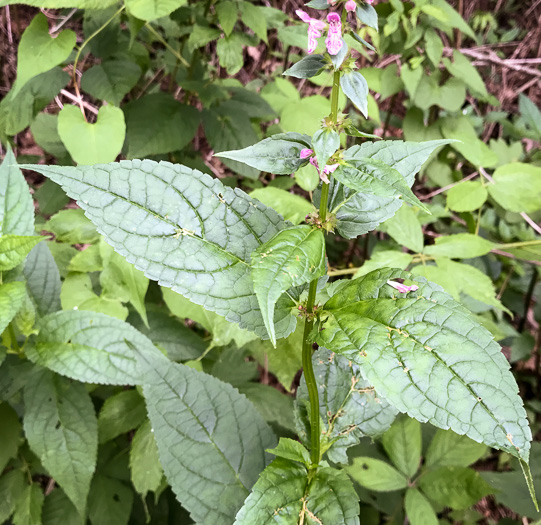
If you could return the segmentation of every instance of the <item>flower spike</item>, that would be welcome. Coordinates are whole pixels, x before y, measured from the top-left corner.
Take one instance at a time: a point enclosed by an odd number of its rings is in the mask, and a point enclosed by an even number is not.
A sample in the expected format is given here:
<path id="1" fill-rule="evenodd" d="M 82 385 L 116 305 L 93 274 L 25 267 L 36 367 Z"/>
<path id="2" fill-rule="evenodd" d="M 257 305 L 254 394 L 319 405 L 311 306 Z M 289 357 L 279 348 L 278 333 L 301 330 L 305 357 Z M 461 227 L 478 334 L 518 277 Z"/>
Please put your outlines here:
<path id="1" fill-rule="evenodd" d="M 328 53 L 331 55 L 335 55 L 339 52 L 343 45 L 342 38 L 342 34 L 341 19 L 339 14 L 335 12 L 328 14 L 327 19 L 329 23 L 329 28 L 327 37 L 325 41 Z"/>
<path id="2" fill-rule="evenodd" d="M 327 26 L 324 22 L 317 19 L 312 18 L 304 11 L 300 9 L 296 11 L 297 16 L 303 21 L 309 24 L 308 31 L 308 47 L 307 49 L 309 54 L 313 53 L 317 47 L 317 38 L 322 37 L 321 31 Z"/>

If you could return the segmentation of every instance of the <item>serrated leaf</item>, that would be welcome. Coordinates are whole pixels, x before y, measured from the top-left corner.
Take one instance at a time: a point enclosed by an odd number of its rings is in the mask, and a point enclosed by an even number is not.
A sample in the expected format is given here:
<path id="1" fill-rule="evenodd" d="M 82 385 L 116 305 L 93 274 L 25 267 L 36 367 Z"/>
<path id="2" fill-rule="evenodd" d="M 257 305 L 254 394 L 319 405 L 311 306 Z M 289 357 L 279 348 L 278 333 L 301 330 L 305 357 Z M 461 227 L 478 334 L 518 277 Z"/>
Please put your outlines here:
<path id="1" fill-rule="evenodd" d="M 275 523 L 324 523 L 346 525 L 359 525 L 359 513 L 358 498 L 352 485 L 344 472 L 327 467 L 320 468 L 308 487 L 308 473 L 305 467 L 279 457 L 272 462 L 262 474 L 244 505 L 237 515 L 234 525 L 269 525 Z"/>
<path id="2" fill-rule="evenodd" d="M 3 283 L 0 287 L 0 334 L 4 331 L 23 305 L 26 294 L 25 286 L 23 282 L 17 282 Z"/>
<path id="3" fill-rule="evenodd" d="M 0 237 L 0 271 L 7 271 L 13 269 L 24 261 L 29 253 L 37 244 L 45 239 L 44 237 L 36 236 L 20 236 L 7 234 Z"/>
<path id="4" fill-rule="evenodd" d="M 382 437 L 382 444 L 387 454 L 395 466 L 410 479 L 414 477 L 419 468 L 421 461 L 422 438 L 421 431 L 421 426 L 418 421 L 403 416 L 401 416 Z"/>
<path id="5" fill-rule="evenodd" d="M 146 0 L 126 0 L 126 6 L 130 14 L 139 19 L 147 21 L 151 21 L 168 15 L 180 7 L 186 4 L 186 0 L 154 0 L 150 2 Z"/>
<path id="6" fill-rule="evenodd" d="M 340 137 L 337 132 L 328 128 L 317 130 L 312 139 L 313 147 L 317 159 L 318 165 L 322 167 L 326 165 L 330 157 L 337 151 L 340 146 Z"/>
<path id="7" fill-rule="evenodd" d="M 148 492 L 156 492 L 160 486 L 163 475 L 163 470 L 159 461 L 158 450 L 151 427 L 150 421 L 146 420 L 141 426 L 134 435 L 131 445 L 130 452 L 130 466 L 132 483 L 138 493 L 145 497 Z"/>
<path id="8" fill-rule="evenodd" d="M 280 438 L 278 445 L 273 449 L 269 449 L 266 451 L 278 457 L 280 457 L 289 460 L 299 462 L 307 466 L 311 465 L 310 453 L 308 451 L 300 442 L 287 438 Z"/>
<path id="9" fill-rule="evenodd" d="M 390 167 L 383 162 L 375 159 L 357 159 L 344 164 L 340 165 L 333 175 L 337 180 L 345 186 L 355 191 L 367 194 L 373 194 L 377 196 L 401 198 L 405 201 L 426 211 L 428 210 L 413 193 L 403 176 L 396 170 Z"/>
<path id="10" fill-rule="evenodd" d="M 407 516 L 411 525 L 438 525 L 438 520 L 437 515 L 429 502 L 419 490 L 415 488 L 409 488 L 407 489 L 404 503 Z"/>
<path id="11" fill-rule="evenodd" d="M 276 303 L 282 294 L 292 287 L 308 283 L 324 275 L 326 271 L 325 258 L 325 240 L 322 230 L 316 229 L 309 225 L 301 225 L 282 230 L 252 253 L 251 265 L 254 288 L 269 337 L 272 343 L 276 345 L 276 333 L 274 325 L 274 312 Z"/>
<path id="12" fill-rule="evenodd" d="M 34 77 L 53 68 L 67 59 L 76 43 L 76 34 L 71 30 L 63 30 L 54 38 L 50 37 L 47 19 L 42 13 L 38 13 L 33 19 L 24 32 L 18 47 L 17 64 L 17 77 L 13 89 L 12 97 L 16 96 L 27 82 Z"/>
<path id="13" fill-rule="evenodd" d="M 329 459 L 335 463 L 347 464 L 349 460 L 346 454 L 347 449 L 358 443 L 361 436 L 376 438 L 382 435 L 396 418 L 397 410 L 379 396 L 369 382 L 362 378 L 360 368 L 345 357 L 321 347 L 312 355 L 314 371 L 319 384 L 326 386 L 319 391 L 320 415 L 323 426 L 321 439 L 329 448 L 327 452 Z M 308 440 L 309 430 L 308 419 L 302 408 L 308 406 L 309 400 L 304 374 L 297 392 L 296 400 L 298 432 L 303 439 Z"/>
<path id="14" fill-rule="evenodd" d="M 203 373 L 183 365 L 172 363 L 157 351 L 151 352 L 137 350 L 137 355 L 143 380 L 143 390 L 162 465 L 168 481 L 176 495 L 195 521 L 202 524 L 230 523 L 266 464 L 267 458 L 264 451 L 276 444 L 273 433 L 252 405 L 231 386 Z M 205 474 L 209 468 L 213 470 L 210 477 Z"/>
<path id="15" fill-rule="evenodd" d="M 139 393 L 134 389 L 122 391 L 107 398 L 99 413 L 98 420 L 98 427 L 99 443 L 102 444 L 139 426 L 146 418 L 146 411 L 144 401 Z"/>
<path id="16" fill-rule="evenodd" d="M 61 284 L 59 271 L 53 256 L 50 251 L 47 243 L 39 243 L 30 252 L 26 260 L 23 272 L 26 282 L 28 293 L 36 306 L 38 314 L 42 316 L 52 313 L 60 309 L 60 296 Z"/>
<path id="17" fill-rule="evenodd" d="M 354 457 L 352 464 L 346 470 L 352 479 L 364 487 L 377 492 L 389 492 L 403 489 L 408 486 L 408 480 L 403 474 L 387 463 L 378 459 L 367 457 Z"/>
<path id="18" fill-rule="evenodd" d="M 366 118 L 368 118 L 368 103 L 367 99 L 369 91 L 366 79 L 359 73 L 355 71 L 351 71 L 349 72 L 343 73 L 340 79 L 340 85 L 344 93 Z"/>
<path id="19" fill-rule="evenodd" d="M 428 498 L 439 505 L 456 509 L 465 509 L 473 505 L 482 498 L 493 493 L 493 489 L 483 479 L 478 472 L 468 468 L 460 467 L 443 467 L 436 470 L 425 473 L 419 480 L 419 485 Z"/>
<path id="20" fill-rule="evenodd" d="M 0 403 L 0 421 L 2 421 L 2 425 L 0 425 L 0 443 L 2 443 L 2 447 L 0 449 L 0 472 L 3 472 L 9 460 L 15 456 L 20 445 L 22 427 L 17 414 L 9 404 L 5 403 Z"/>
<path id="21" fill-rule="evenodd" d="M 118 107 L 126 94 L 127 94 L 134 88 L 142 73 L 141 68 L 134 61 L 114 59 L 105 61 L 100 64 L 96 65 L 85 71 L 81 78 L 81 88 L 96 99 L 104 100 Z"/>
<path id="22" fill-rule="evenodd" d="M 307 55 L 297 62 L 291 67 L 284 71 L 283 75 L 302 79 L 307 78 L 311 78 L 317 75 L 329 64 L 322 54 L 314 54 L 312 55 Z"/>
<path id="23" fill-rule="evenodd" d="M 449 466 L 466 467 L 475 462 L 483 456 L 487 450 L 486 446 L 476 442 L 465 436 L 461 436 L 451 431 L 438 430 L 430 443 L 425 456 L 425 468 L 431 468 Z"/>
<path id="24" fill-rule="evenodd" d="M 32 380 L 25 386 L 24 395 L 25 408 L 24 428 L 30 447 L 38 456 L 44 466 L 74 504 L 82 516 L 85 512 L 87 497 L 97 458 L 97 422 L 92 401 L 83 384 L 72 382 L 47 370 L 40 370 L 35 373 Z"/>
<path id="25" fill-rule="evenodd" d="M 307 162 L 299 157 L 302 149 L 311 148 L 311 137 L 297 133 L 280 133 L 263 140 L 253 145 L 240 150 L 223 151 L 215 154 L 216 157 L 225 158 L 244 163 L 258 170 L 276 174 L 290 174 L 295 172 L 301 166 Z"/>
<path id="26" fill-rule="evenodd" d="M 435 245 L 427 246 L 423 252 L 434 257 L 441 256 L 452 258 L 466 259 L 478 257 L 485 255 L 495 248 L 495 244 L 477 235 L 463 233 L 439 237 L 435 239 Z"/>
<path id="27" fill-rule="evenodd" d="M 17 165 L 16 160 L 10 145 L 8 145 L 6 154 L 0 167 L 0 235 L 13 235 L 26 236 L 33 235 L 34 231 L 34 207 L 28 186 L 20 169 Z"/>
<path id="28" fill-rule="evenodd" d="M 191 300 L 260 335 L 265 335 L 264 324 L 253 288 L 249 261 L 252 252 L 286 226 L 280 216 L 240 190 L 226 187 L 220 182 L 196 170 L 164 162 L 144 161 L 128 161 L 96 167 L 35 166 L 31 168 L 59 183 L 72 198 L 76 198 L 88 217 L 96 223 L 108 242 L 148 277 L 186 296 Z M 274 321 L 277 328 L 277 337 L 284 337 L 294 329 L 296 321 L 290 314 L 291 303 L 277 310 Z"/>
<path id="29" fill-rule="evenodd" d="M 243 53 L 244 40 L 242 35 L 238 33 L 232 33 L 229 37 L 221 38 L 218 41 L 216 47 L 216 52 L 218 56 L 220 65 L 225 68 L 230 76 L 236 75 L 242 68 L 244 64 Z"/>
<path id="30" fill-rule="evenodd" d="M 485 203 L 488 197 L 488 191 L 482 184 L 480 181 L 466 181 L 455 186 L 447 192 L 447 206 L 452 210 L 459 212 L 465 212 L 477 210 Z"/>
<path id="31" fill-rule="evenodd" d="M 97 474 L 92 481 L 88 504 L 88 515 L 92 525 L 128 525 L 133 503 L 134 495 L 133 490 L 119 480 L 110 478 L 103 475 Z"/>
<path id="32" fill-rule="evenodd" d="M 42 319 L 38 324 L 39 333 L 34 343 L 27 350 L 27 357 L 35 363 L 51 369 L 58 373 L 79 381 L 91 383 L 127 385 L 140 383 L 135 356 L 126 341 L 141 347 L 152 347 L 151 342 L 130 325 L 119 320 L 102 314 L 84 311 L 65 311 L 52 314 Z"/>
<path id="33" fill-rule="evenodd" d="M 439 428 L 449 429 L 528 461 L 531 434 L 515 380 L 509 370 L 509 365 L 491 334 L 476 321 L 471 314 L 436 285 L 418 280 L 419 289 L 403 295 L 387 284 L 388 280 L 400 278 L 411 279 L 411 275 L 397 270 L 378 270 L 346 285 L 325 304 L 324 309 L 329 312 L 329 317 L 317 339 L 319 343 L 334 351 L 342 353 L 360 365 L 365 376 L 385 398 L 397 408 L 422 422 L 428 421 Z"/>

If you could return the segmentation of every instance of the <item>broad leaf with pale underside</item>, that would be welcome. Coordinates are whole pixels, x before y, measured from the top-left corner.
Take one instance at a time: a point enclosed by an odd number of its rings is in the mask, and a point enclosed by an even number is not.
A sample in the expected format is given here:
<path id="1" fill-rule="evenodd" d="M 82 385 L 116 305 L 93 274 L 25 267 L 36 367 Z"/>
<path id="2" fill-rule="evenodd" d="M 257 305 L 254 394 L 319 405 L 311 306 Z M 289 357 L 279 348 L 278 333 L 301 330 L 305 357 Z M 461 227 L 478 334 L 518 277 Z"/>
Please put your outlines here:
<path id="1" fill-rule="evenodd" d="M 375 271 L 346 285 L 325 304 L 324 309 L 328 317 L 317 338 L 318 342 L 358 363 L 364 375 L 387 400 L 397 408 L 422 422 L 428 421 L 438 427 L 466 435 L 477 441 L 507 452 L 526 462 L 529 456 L 531 434 L 517 386 L 506 359 L 490 333 L 477 322 L 469 312 L 435 284 L 419 280 L 418 291 L 402 294 L 386 283 L 388 279 L 411 278 L 410 274 L 399 270 L 386 269 Z"/>
<path id="2" fill-rule="evenodd" d="M 75 199 L 110 244 L 148 277 L 188 298 L 192 301 L 266 338 L 266 330 L 253 288 L 250 262 L 252 252 L 288 225 L 278 214 L 238 189 L 233 190 L 207 175 L 184 166 L 161 162 L 134 160 L 102 165 L 72 167 L 50 166 L 25 166 L 48 177 L 62 186 L 68 195 Z M 294 328 L 297 320 L 289 314 L 294 302 L 281 298 L 274 319 L 277 337 L 286 337 Z"/>
<path id="3" fill-rule="evenodd" d="M 237 515 L 234 525 L 262 525 L 281 524 L 288 525 L 307 524 L 359 525 L 359 510 L 358 497 L 352 484 L 345 472 L 325 466 L 321 467 L 309 485 L 307 467 L 280 457 L 273 461 L 262 474 L 244 505 Z"/>
<path id="4" fill-rule="evenodd" d="M 268 333 L 273 344 L 276 345 L 276 336 L 273 322 L 275 305 L 280 296 L 291 287 L 309 283 L 325 274 L 325 240 L 322 230 L 316 229 L 308 225 L 301 225 L 283 230 L 266 243 L 260 246 L 252 255 L 252 274 L 255 290 Z"/>
<path id="5" fill-rule="evenodd" d="M 272 431 L 249 401 L 230 385 L 204 373 L 183 365 L 171 362 L 157 350 L 149 351 L 145 349 L 134 348 L 143 378 L 143 390 L 161 462 L 168 481 L 179 500 L 199 525 L 210 525 L 231 523 L 270 457 L 265 450 L 276 445 L 276 439 Z"/>

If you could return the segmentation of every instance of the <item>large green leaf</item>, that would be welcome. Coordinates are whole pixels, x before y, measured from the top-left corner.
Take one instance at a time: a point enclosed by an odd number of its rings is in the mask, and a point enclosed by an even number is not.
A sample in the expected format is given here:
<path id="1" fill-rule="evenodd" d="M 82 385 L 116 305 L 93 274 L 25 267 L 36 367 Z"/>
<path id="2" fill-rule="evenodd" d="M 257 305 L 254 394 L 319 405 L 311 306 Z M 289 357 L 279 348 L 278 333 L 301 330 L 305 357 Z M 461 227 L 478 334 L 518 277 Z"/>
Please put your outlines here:
<path id="1" fill-rule="evenodd" d="M 272 343 L 276 345 L 276 334 L 273 321 L 276 302 L 285 291 L 292 287 L 308 283 L 324 275 L 326 271 L 325 262 L 325 240 L 322 230 L 316 229 L 308 225 L 300 225 L 283 230 L 268 241 L 256 249 L 252 255 L 252 275 L 255 291 L 268 334 Z"/>
<path id="2" fill-rule="evenodd" d="M 444 257 L 465 259 L 478 257 L 488 254 L 495 246 L 495 244 L 477 235 L 464 233 L 439 237 L 437 237 L 434 245 L 425 248 L 425 253 L 432 256 L 444 256 Z"/>
<path id="3" fill-rule="evenodd" d="M 38 323 L 39 335 L 26 352 L 29 359 L 58 373 L 83 382 L 105 384 L 117 384 L 121 385 L 136 384 L 140 383 L 135 356 L 128 345 L 130 343 L 143 347 L 153 347 L 150 341 L 130 325 L 119 320 L 102 314 L 86 311 L 64 311 L 52 314 L 44 318 Z"/>
<path id="4" fill-rule="evenodd" d="M 541 168 L 532 164 L 518 163 L 511 163 L 500 167 L 494 172 L 493 176 L 494 184 L 488 185 L 488 190 L 492 198 L 501 206 L 505 209 L 510 211 L 519 213 L 523 212 L 530 213 L 541 209 Z"/>
<path id="5" fill-rule="evenodd" d="M 150 2 L 147 0 L 126 0 L 126 6 L 128 10 L 133 16 L 142 20 L 154 20 L 168 15 L 186 3 L 186 0 L 153 0 Z"/>
<path id="6" fill-rule="evenodd" d="M 127 161 L 95 167 L 26 166 L 47 176 L 61 185 L 71 198 L 76 198 L 88 217 L 96 224 L 109 243 L 148 277 L 184 295 L 194 302 L 262 336 L 266 334 L 263 320 L 252 285 L 250 259 L 252 252 L 287 225 L 278 214 L 239 190 L 226 187 L 219 181 L 199 172 L 179 165 L 146 161 Z M 274 320 L 278 337 L 284 337 L 294 329 L 297 320 L 289 314 L 294 303 L 290 302 L 277 309 Z"/>
<path id="7" fill-rule="evenodd" d="M 328 467 L 320 468 L 310 484 L 306 467 L 279 457 L 273 461 L 262 474 L 235 520 L 235 525 L 269 525 L 279 523 L 286 525 L 309 524 L 359 525 L 359 514 L 358 497 L 351 482 L 344 472 Z"/>
<path id="8" fill-rule="evenodd" d="M 378 395 L 369 382 L 362 378 L 360 367 L 345 357 L 321 347 L 313 355 L 312 359 L 315 374 L 319 384 L 324 387 L 319 390 L 320 416 L 325 425 L 322 431 L 322 439 L 332 445 L 327 452 L 329 459 L 336 463 L 348 463 L 346 450 L 359 442 L 359 437 L 366 436 L 373 438 L 381 436 L 389 427 L 397 414 L 397 410 Z M 303 374 L 297 394 L 297 408 L 301 417 L 296 419 L 300 424 L 299 433 L 304 439 L 308 439 L 309 426 L 305 411 L 309 400 L 305 380 Z"/>
<path id="9" fill-rule="evenodd" d="M 395 198 L 377 196 L 351 190 L 333 182 L 329 199 L 329 207 L 336 215 L 338 220 L 337 230 L 343 237 L 353 238 L 373 230 L 380 224 L 394 215 L 403 202 Z M 368 159 L 380 160 L 403 175 L 409 187 L 413 184 L 415 176 L 435 149 L 448 143 L 448 141 L 442 140 L 417 143 L 397 141 L 366 142 L 359 146 L 353 146 L 344 152 L 344 160 L 349 161 Z"/>
<path id="10" fill-rule="evenodd" d="M 34 207 L 28 186 L 21 171 L 18 166 L 10 146 L 8 145 L 7 152 L 0 167 L 0 235 L 9 235 L 29 236 L 34 234 Z"/>
<path id="11" fill-rule="evenodd" d="M 453 430 L 527 461 L 529 456 L 531 434 L 515 380 L 509 370 L 509 364 L 490 333 L 477 322 L 470 313 L 435 284 L 418 281 L 419 289 L 403 295 L 387 284 L 388 280 L 400 278 L 411 279 L 410 274 L 395 270 L 377 270 L 346 285 L 326 303 L 324 308 L 329 317 L 318 337 L 319 343 L 334 351 L 342 353 L 360 365 L 365 376 L 386 399 L 397 408 L 422 422 L 428 421 L 440 428 Z"/>
<path id="12" fill-rule="evenodd" d="M 60 64 L 68 58 L 76 42 L 76 34 L 71 30 L 63 30 L 54 38 L 49 35 L 48 22 L 44 14 L 38 13 L 23 33 L 18 47 L 17 76 L 13 89 L 12 97 L 17 94 L 29 80 L 41 73 L 45 72 Z"/>
<path id="13" fill-rule="evenodd" d="M 20 236 L 8 234 L 0 237 L 0 271 L 7 271 L 13 269 L 24 261 L 29 253 L 37 244 L 45 239 L 44 237 L 36 236 Z"/>
<path id="14" fill-rule="evenodd" d="M 169 483 L 184 507 L 189 511 L 196 522 L 202 524 L 231 523 L 261 471 L 265 468 L 267 460 L 265 450 L 275 445 L 276 441 L 273 433 L 250 402 L 231 386 L 213 377 L 183 365 L 172 363 L 155 349 L 152 353 L 142 349 L 137 354 L 143 380 L 143 390 L 162 465 Z"/>
<path id="15" fill-rule="evenodd" d="M 25 286 L 23 282 L 12 282 L 0 285 L 0 334 L 4 331 L 23 305 L 26 295 Z"/>
<path id="16" fill-rule="evenodd" d="M 244 163 L 258 170 L 276 174 L 290 174 L 295 172 L 302 165 L 306 163 L 306 160 L 300 158 L 300 153 L 302 149 L 311 148 L 311 140 L 309 136 L 296 133 L 280 133 L 265 139 L 253 145 L 240 150 L 224 151 L 216 154 L 215 156 Z"/>
<path id="17" fill-rule="evenodd" d="M 447 206 L 452 210 L 460 212 L 473 211 L 479 209 L 486 201 L 488 196 L 488 192 L 485 186 L 479 181 L 465 181 L 451 188 L 447 194 Z"/>
<path id="18" fill-rule="evenodd" d="M 25 387 L 24 394 L 25 409 L 24 422 L 24 430 L 30 446 L 40 459 L 43 465 L 62 488 L 77 508 L 80 514 L 84 515 L 87 497 L 97 458 L 97 422 L 92 402 L 84 384 L 70 381 L 47 370 L 41 370 L 36 372 Z"/>

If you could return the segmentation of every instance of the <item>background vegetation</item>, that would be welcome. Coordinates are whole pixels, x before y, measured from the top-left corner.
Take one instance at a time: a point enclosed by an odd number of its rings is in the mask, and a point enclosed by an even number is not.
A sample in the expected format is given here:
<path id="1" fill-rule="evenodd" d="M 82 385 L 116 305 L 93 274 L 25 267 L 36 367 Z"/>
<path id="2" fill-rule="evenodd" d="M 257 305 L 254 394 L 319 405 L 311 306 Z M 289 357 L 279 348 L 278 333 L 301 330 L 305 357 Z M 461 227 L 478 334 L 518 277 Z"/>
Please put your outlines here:
<path id="1" fill-rule="evenodd" d="M 382 137 L 416 141 L 449 138 L 462 140 L 438 149 L 413 188 L 433 215 L 405 206 L 390 220 L 382 208 L 377 230 L 351 240 L 337 240 L 328 248 L 330 275 L 358 277 L 383 266 L 406 268 L 437 283 L 468 307 L 499 341 L 513 366 L 534 434 L 540 432 L 541 392 L 540 268 L 541 264 L 541 69 L 541 1 L 376 1 L 380 33 L 366 26 L 358 33 L 374 50 L 347 35 L 370 88 L 366 119 L 343 98 L 339 103 L 358 129 Z M 305 197 L 317 187 L 318 175 L 310 164 L 290 177 L 272 177 L 242 164 L 213 157 L 213 153 L 242 148 L 280 131 L 313 134 L 329 111 L 330 76 L 324 74 L 308 80 L 285 77 L 281 73 L 299 59 L 306 44 L 306 25 L 292 21 L 302 1 L 189 1 L 171 13 L 163 2 L 126 1 L 126 8 L 114 1 L 73 0 L 74 8 L 44 9 L 0 2 L 1 62 L 0 142 L 12 145 L 19 163 L 90 164 L 124 158 L 149 158 L 181 163 L 220 178 L 227 186 L 240 187 L 298 224 L 313 209 Z M 233 385 L 248 397 L 279 436 L 296 436 L 292 399 L 300 383 L 300 336 L 278 342 L 278 349 L 148 280 L 105 244 L 93 226 L 55 183 L 33 174 L 26 178 L 35 200 L 36 230 L 50 237 L 36 248 L 48 251 L 48 267 L 25 266 L 25 278 L 40 283 L 52 271 L 50 304 L 43 306 L 30 291 L 15 318 L 2 335 L 0 364 L 0 522 L 43 524 L 81 523 L 74 506 L 49 474 L 25 416 L 24 433 L 20 419 L 32 410 L 31 365 L 24 355 L 41 316 L 58 308 L 99 311 L 133 324 L 173 359 L 207 372 Z M 353 463 L 349 470 L 362 500 L 361 523 L 400 523 L 422 504 L 405 494 L 403 479 L 423 492 L 442 523 L 523 523 L 541 518 L 533 507 L 517 464 L 507 455 L 410 420 L 399 419 L 374 447 L 365 438 L 347 452 Z M 97 425 L 98 466 L 90 488 L 88 511 L 91 525 L 192 523 L 163 478 L 142 398 L 137 389 L 85 384 L 98 418 L 87 423 Z M 389 464 L 374 477 L 364 476 L 354 458 L 367 456 Z M 541 445 L 533 445 L 531 464 L 537 491 L 541 495 Z M 75 397 L 81 384 L 66 382 L 54 388 Z M 356 235 L 361 219 L 353 216 L 344 237 Z"/>

